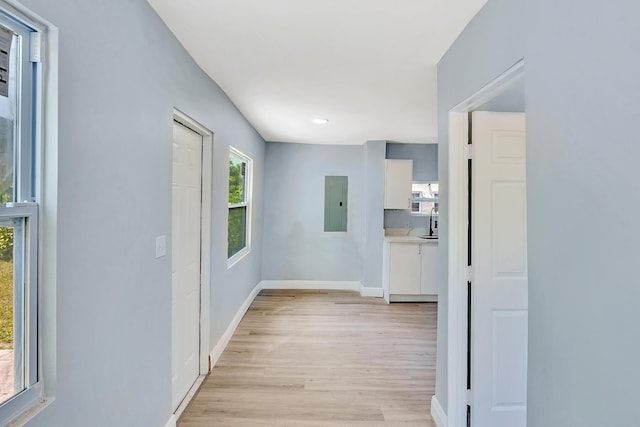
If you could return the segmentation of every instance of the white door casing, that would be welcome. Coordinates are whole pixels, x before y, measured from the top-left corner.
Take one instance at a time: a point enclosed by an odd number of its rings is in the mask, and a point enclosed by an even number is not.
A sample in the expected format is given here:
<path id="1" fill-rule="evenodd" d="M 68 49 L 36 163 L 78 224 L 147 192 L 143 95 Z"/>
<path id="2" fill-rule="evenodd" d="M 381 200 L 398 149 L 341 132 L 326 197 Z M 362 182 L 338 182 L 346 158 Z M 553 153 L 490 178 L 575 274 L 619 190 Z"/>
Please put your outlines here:
<path id="1" fill-rule="evenodd" d="M 525 120 L 524 113 L 474 112 L 472 118 L 473 161 L 472 176 L 472 350 L 471 387 L 473 398 L 471 414 L 473 427 L 526 427 L 527 343 L 528 275 L 527 270 Z"/>
<path id="2" fill-rule="evenodd" d="M 173 132 L 172 222 L 172 385 L 172 407 L 176 410 L 200 374 L 200 305 L 201 243 L 202 181 L 202 153 L 203 145 L 202 136 L 175 122 Z"/>

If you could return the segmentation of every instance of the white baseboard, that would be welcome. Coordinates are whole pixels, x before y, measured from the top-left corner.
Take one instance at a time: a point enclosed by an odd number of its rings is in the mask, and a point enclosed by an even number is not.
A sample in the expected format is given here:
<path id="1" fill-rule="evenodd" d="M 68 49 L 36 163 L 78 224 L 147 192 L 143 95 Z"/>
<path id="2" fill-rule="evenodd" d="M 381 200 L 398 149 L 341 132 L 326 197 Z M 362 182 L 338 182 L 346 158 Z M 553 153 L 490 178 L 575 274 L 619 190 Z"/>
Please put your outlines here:
<path id="1" fill-rule="evenodd" d="M 167 422 L 164 427 L 176 427 L 177 423 L 177 420 L 174 414 L 172 414 L 170 418 Z"/>
<path id="2" fill-rule="evenodd" d="M 438 295 L 411 295 L 393 294 L 389 296 L 390 302 L 438 302 Z"/>
<path id="3" fill-rule="evenodd" d="M 173 426 L 176 426 L 177 420 L 179 420 L 183 413 L 186 409 L 195 396 L 198 391 L 206 378 L 206 375 L 200 375 L 187 393 L 187 394 L 174 413 L 173 416 L 175 422 L 174 422 Z"/>
<path id="4" fill-rule="evenodd" d="M 360 292 L 361 296 L 366 297 L 375 297 L 382 298 L 383 296 L 383 288 L 381 287 L 367 287 L 363 285 L 361 285 Z"/>
<path id="5" fill-rule="evenodd" d="M 218 341 L 210 354 L 211 364 L 212 368 L 216 364 L 221 355 L 228 344 L 236 329 L 246 312 L 257 295 L 262 289 L 262 282 L 260 282 L 252 291 L 248 296 L 238 311 L 220 339 Z"/>
<path id="6" fill-rule="evenodd" d="M 437 427 L 447 427 L 448 423 L 447 422 L 447 416 L 435 395 L 431 399 L 431 415 Z"/>
<path id="7" fill-rule="evenodd" d="M 262 289 L 291 289 L 314 290 L 342 290 L 359 292 L 364 297 L 383 297 L 383 292 L 382 288 L 364 287 L 360 281 L 316 281 L 294 280 L 265 280 L 261 282 Z"/>
<path id="8" fill-rule="evenodd" d="M 336 290 L 359 291 L 362 283 L 355 281 L 316 281 L 294 280 L 262 280 L 262 289 L 290 289 L 313 290 Z"/>

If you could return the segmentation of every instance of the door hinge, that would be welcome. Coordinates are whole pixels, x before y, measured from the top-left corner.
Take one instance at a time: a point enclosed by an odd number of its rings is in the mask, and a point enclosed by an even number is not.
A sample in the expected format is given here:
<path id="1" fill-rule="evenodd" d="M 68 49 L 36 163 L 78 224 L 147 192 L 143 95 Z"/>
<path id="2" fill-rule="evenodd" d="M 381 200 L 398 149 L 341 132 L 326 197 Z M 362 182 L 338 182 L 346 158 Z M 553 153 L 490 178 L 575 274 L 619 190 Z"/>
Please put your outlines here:
<path id="1" fill-rule="evenodd" d="M 30 32 L 29 41 L 29 54 L 30 62 L 37 63 L 41 62 L 41 32 L 33 31 L 35 32 Z"/>
<path id="2" fill-rule="evenodd" d="M 465 401 L 466 405 L 471 406 L 472 406 L 472 391 L 469 389 L 468 388 L 465 392 Z"/>
<path id="3" fill-rule="evenodd" d="M 464 149 L 465 157 L 467 159 L 473 159 L 474 152 L 472 144 L 467 144 Z"/>
<path id="4" fill-rule="evenodd" d="M 472 266 L 467 266 L 465 270 L 466 281 L 468 282 L 472 282 L 473 280 L 473 271 Z"/>

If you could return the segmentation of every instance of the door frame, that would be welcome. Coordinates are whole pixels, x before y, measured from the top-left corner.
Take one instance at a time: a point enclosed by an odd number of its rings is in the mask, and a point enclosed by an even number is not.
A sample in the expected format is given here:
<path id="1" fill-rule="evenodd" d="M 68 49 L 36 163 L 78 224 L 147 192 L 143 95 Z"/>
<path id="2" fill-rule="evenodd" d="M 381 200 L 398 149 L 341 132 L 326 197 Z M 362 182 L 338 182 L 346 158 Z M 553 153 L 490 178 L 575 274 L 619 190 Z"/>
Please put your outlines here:
<path id="1" fill-rule="evenodd" d="M 200 376 L 206 375 L 210 371 L 209 350 L 210 332 L 211 246 L 212 238 L 211 234 L 212 212 L 213 151 L 213 132 L 175 107 L 173 113 L 173 120 L 190 129 L 202 137 L 202 167 L 201 172 L 202 176 L 201 189 L 202 193 L 201 208 L 201 243 L 200 252 L 201 256 L 200 293 L 199 371 Z M 193 391 L 193 387 L 176 412 L 177 415 L 185 407 Z M 196 381 L 194 388 L 199 387 L 201 381 Z"/>
<path id="2" fill-rule="evenodd" d="M 468 242 L 468 166 L 465 152 L 468 141 L 468 113 L 504 92 L 525 76 L 524 58 L 474 94 L 451 109 L 448 115 L 449 120 L 448 155 L 449 177 L 448 240 L 448 321 L 447 361 L 448 365 L 447 380 L 447 423 L 448 427 L 465 427 L 467 398 L 466 389 L 467 363 L 467 268 Z"/>

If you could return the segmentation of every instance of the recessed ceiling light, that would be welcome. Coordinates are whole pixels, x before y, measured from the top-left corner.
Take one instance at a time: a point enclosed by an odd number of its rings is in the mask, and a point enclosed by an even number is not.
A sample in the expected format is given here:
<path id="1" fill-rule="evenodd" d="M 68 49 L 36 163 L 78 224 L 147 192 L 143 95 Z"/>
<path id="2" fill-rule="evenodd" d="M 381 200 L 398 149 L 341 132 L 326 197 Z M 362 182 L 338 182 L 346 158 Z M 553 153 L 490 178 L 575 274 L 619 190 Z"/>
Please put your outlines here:
<path id="1" fill-rule="evenodd" d="M 326 124 L 330 121 L 328 119 L 320 118 L 314 118 L 316 119 L 312 119 L 312 122 L 316 124 Z"/>

